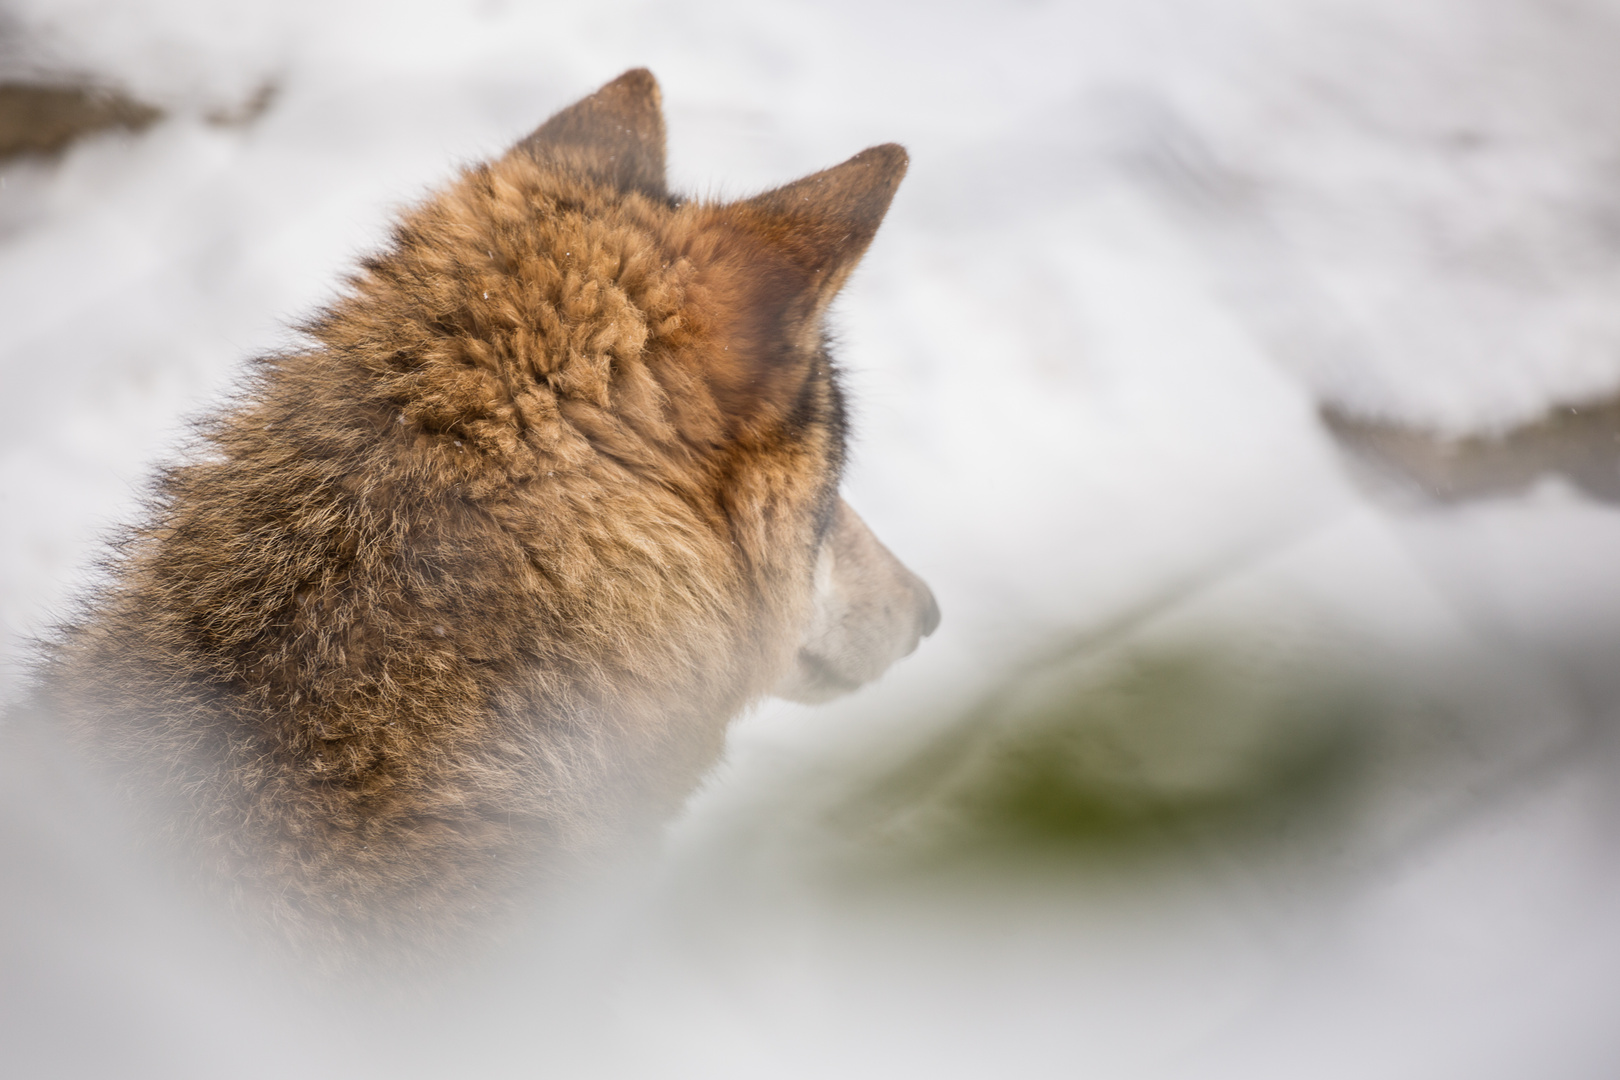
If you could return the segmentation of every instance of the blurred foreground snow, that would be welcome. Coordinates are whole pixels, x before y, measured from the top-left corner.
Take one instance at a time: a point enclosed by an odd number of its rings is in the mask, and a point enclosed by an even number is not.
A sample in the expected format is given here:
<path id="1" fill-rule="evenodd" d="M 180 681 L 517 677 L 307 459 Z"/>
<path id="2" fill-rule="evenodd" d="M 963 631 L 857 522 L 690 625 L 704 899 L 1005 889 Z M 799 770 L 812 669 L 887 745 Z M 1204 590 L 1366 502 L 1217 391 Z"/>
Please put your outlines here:
<path id="1" fill-rule="evenodd" d="M 145 133 L 87 138 L 56 159 L 0 162 L 0 627 L 8 697 L 24 644 L 84 579 L 102 531 L 131 513 L 141 481 L 249 355 L 290 342 L 287 326 L 331 294 L 347 264 L 383 237 L 389 212 L 629 66 L 649 65 L 664 84 L 674 188 L 736 195 L 798 177 L 883 140 L 907 144 L 913 169 L 837 316 L 858 413 L 850 501 L 941 598 L 943 630 L 877 687 L 817 711 L 773 702 L 734 728 L 730 760 L 673 827 L 659 865 L 427 1023 L 324 1017 L 223 957 L 179 914 L 27 808 L 57 780 L 13 777 L 6 808 L 5 1042 L 31 1075 L 324 1075 L 1440 1077 L 1610 1076 L 1620 1049 L 1607 1013 L 1620 988 L 1617 708 L 1620 704 L 1620 512 L 1559 480 L 1445 509 L 1387 501 L 1355 484 L 1316 410 L 1482 437 L 1620 390 L 1619 7 L 1597 2 L 969 4 L 441 5 L 14 0 L 0 15 L 2 76 L 93 74 L 167 114 Z M 221 123 L 268 87 L 268 108 L 252 123 Z"/>

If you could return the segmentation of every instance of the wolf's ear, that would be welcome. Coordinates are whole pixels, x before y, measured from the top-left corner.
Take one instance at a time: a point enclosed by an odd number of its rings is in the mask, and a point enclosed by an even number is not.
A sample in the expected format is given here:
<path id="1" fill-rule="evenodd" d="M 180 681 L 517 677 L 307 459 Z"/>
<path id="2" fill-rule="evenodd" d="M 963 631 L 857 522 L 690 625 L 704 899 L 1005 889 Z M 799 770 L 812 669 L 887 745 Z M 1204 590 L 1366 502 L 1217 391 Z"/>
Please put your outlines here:
<path id="1" fill-rule="evenodd" d="M 552 117 L 515 146 L 543 161 L 575 167 L 625 192 L 636 191 L 661 200 L 668 197 L 665 175 L 665 133 L 659 86 L 650 71 L 640 67 L 626 72 L 590 95 Z"/>
<path id="2" fill-rule="evenodd" d="M 808 315 L 818 315 L 838 291 L 869 246 L 909 165 L 907 152 L 897 144 L 884 144 L 863 151 L 841 164 L 731 206 L 732 219 L 807 275 Z"/>

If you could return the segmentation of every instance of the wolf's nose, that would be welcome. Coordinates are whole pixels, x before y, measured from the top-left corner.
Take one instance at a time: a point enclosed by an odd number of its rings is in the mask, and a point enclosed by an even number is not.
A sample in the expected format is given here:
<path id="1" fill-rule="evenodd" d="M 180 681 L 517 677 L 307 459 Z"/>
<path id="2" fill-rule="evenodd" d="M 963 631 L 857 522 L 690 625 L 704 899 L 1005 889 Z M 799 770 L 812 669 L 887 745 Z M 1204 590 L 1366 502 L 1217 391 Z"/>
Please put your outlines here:
<path id="1" fill-rule="evenodd" d="M 921 636 L 926 637 L 931 635 L 937 628 L 940 622 L 941 615 L 939 607 L 932 592 L 926 585 L 919 582 L 921 586 L 925 603 L 921 618 Z"/>

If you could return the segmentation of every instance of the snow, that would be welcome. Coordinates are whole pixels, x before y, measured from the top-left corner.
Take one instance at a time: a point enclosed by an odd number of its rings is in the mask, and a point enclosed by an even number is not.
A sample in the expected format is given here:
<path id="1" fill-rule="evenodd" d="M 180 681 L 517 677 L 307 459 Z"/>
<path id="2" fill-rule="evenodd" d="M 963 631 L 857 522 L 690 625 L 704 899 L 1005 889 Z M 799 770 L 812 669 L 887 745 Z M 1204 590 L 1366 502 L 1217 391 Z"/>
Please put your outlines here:
<path id="1" fill-rule="evenodd" d="M 0 23 L 0 72 L 88 72 L 168 111 L 147 133 L 84 139 L 57 161 L 0 164 L 0 691 L 12 696 L 25 646 L 89 575 L 101 536 L 134 510 L 140 485 L 253 354 L 280 347 L 404 204 L 629 66 L 650 66 L 664 87 L 674 188 L 735 196 L 794 179 L 887 140 L 907 145 L 912 166 L 879 237 L 834 312 L 858 424 L 847 495 L 881 538 L 935 587 L 942 630 L 874 687 L 817 710 L 773 702 L 735 726 L 728 761 L 671 828 L 657 863 L 527 968 L 521 960 L 431 1033 L 311 1017 L 218 958 L 92 936 L 40 984 L 86 987 L 88 1013 L 165 1075 L 382 1075 L 825 1076 L 1488 1077 L 1607 1075 L 1618 1048 L 1605 1007 L 1620 993 L 1616 807 L 1620 513 L 1550 479 L 1524 494 L 1429 510 L 1388 507 L 1352 482 L 1315 409 L 1484 435 L 1620 389 L 1619 8 L 1596 0 L 1301 0 L 967 3 L 590 4 L 13 0 Z M 1210 653 L 1265 682 L 1302 678 L 1355 687 L 1357 757 L 1301 802 L 1263 803 L 1231 834 L 1195 815 L 1031 853 L 955 848 L 1001 752 L 1038 727 L 1041 694 L 1098 693 L 1117 666 L 1177 650 Z M 967 731 L 969 748 L 904 806 L 872 800 L 894 774 Z M 1204 748 L 1242 802 L 1252 740 L 1293 748 L 1291 729 L 1259 727 Z M 217 123 L 268 85 L 275 93 L 257 121 Z"/>

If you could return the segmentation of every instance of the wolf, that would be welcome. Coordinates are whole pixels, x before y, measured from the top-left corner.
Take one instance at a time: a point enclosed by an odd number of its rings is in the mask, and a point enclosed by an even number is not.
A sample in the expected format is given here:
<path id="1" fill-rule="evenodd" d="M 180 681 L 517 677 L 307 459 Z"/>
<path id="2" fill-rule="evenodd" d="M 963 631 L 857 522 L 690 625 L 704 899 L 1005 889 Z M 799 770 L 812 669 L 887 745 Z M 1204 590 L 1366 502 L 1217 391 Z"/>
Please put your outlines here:
<path id="1" fill-rule="evenodd" d="M 651 73 L 630 70 L 402 215 L 385 250 L 362 260 L 339 299 L 304 324 L 305 347 L 256 360 L 234 399 L 201 425 L 194 451 L 157 477 L 145 516 L 117 542 L 99 588 L 54 638 L 38 675 L 36 701 L 111 776 L 154 836 L 236 906 L 308 956 L 447 955 L 533 894 L 676 809 L 721 754 L 728 722 L 767 694 L 818 702 L 869 682 L 936 628 L 940 612 L 927 586 L 885 549 L 838 493 L 847 439 L 844 393 L 823 325 L 828 306 L 872 241 L 909 161 L 899 145 L 875 146 L 834 167 L 740 202 L 678 198 L 667 189 L 660 90 Z"/>

